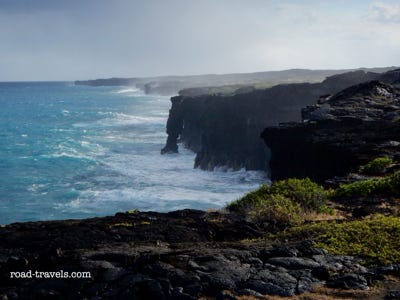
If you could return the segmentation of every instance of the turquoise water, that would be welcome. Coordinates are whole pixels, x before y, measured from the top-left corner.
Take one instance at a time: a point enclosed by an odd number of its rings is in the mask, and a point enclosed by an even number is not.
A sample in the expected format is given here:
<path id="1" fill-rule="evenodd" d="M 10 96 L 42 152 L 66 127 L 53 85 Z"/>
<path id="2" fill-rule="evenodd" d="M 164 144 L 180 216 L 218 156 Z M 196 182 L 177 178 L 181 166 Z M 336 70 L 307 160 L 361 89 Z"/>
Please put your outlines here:
<path id="1" fill-rule="evenodd" d="M 166 139 L 165 126 L 170 106 L 169 97 L 144 95 L 134 88 L 112 87 L 95 87 L 75 86 L 69 83 L 0 83 L 0 224 L 22 221 L 77 218 L 108 215 L 131 209 L 165 211 L 186 208 L 208 209 L 220 207 L 257 187 L 265 179 L 263 172 L 219 172 L 209 172 L 193 169 L 194 154 L 187 150 L 171 155 L 159 155 L 160 151 Z"/>

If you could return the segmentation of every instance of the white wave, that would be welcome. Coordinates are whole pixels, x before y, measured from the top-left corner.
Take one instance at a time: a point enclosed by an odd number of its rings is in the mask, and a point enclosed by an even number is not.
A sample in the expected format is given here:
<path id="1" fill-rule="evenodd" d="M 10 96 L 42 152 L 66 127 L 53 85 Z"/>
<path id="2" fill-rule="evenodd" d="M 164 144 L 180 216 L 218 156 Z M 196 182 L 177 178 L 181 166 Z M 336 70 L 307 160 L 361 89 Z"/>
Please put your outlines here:
<path id="1" fill-rule="evenodd" d="M 30 192 L 36 193 L 37 192 L 41 192 L 49 186 L 49 184 L 32 184 L 26 188 Z"/>
<path id="2" fill-rule="evenodd" d="M 55 153 L 46 155 L 41 155 L 41 157 L 48 158 L 66 158 L 83 159 L 88 159 L 88 160 L 92 159 L 91 157 L 83 155 L 76 154 L 65 152 L 59 152 Z"/>
<path id="3" fill-rule="evenodd" d="M 79 159 L 94 160 L 96 156 L 103 155 L 108 151 L 102 146 L 96 143 L 92 143 L 88 141 L 82 140 L 84 141 L 70 142 L 71 141 L 61 143 L 56 146 L 51 154 L 41 155 L 42 157 L 47 158 L 70 158 Z"/>
<path id="4" fill-rule="evenodd" d="M 49 131 L 54 132 L 73 132 L 73 130 L 71 129 L 56 128 L 54 128 L 56 129 L 49 129 Z"/>
<path id="5" fill-rule="evenodd" d="M 66 203 L 60 203 L 56 204 L 57 208 L 66 211 L 84 211 L 102 213 L 106 214 L 112 212 L 132 209 L 136 208 L 140 210 L 167 211 L 186 208 L 192 208 L 205 209 L 225 206 L 227 195 L 214 193 L 206 191 L 198 191 L 193 194 L 193 190 L 182 188 L 173 188 L 165 186 L 156 188 L 152 187 L 148 187 L 143 189 L 127 188 L 108 190 L 90 190 L 82 191 L 78 197 Z M 229 198 L 236 198 L 231 194 Z M 204 200 L 198 201 L 199 197 Z M 238 192 L 236 196 L 240 196 Z"/>
<path id="6" fill-rule="evenodd" d="M 111 113 L 112 117 L 105 118 L 91 123 L 77 123 L 73 124 L 74 127 L 83 128 L 89 128 L 101 126 L 105 127 L 122 126 L 136 125 L 145 124 L 161 124 L 161 125 L 166 123 L 167 117 L 153 116 L 148 116 L 130 115 L 122 113 Z"/>
<path id="7" fill-rule="evenodd" d="M 125 88 L 120 90 L 114 91 L 113 92 L 113 93 L 120 94 L 139 94 L 144 92 L 138 88 L 134 87 L 130 87 L 132 88 Z"/>
<path id="8" fill-rule="evenodd" d="M 117 120 L 124 121 L 130 121 L 142 123 L 148 123 L 163 122 L 165 121 L 165 117 L 147 116 L 128 115 L 126 114 L 120 113 L 116 113 L 115 115 Z"/>
<path id="9" fill-rule="evenodd" d="M 193 169 L 193 162 L 194 154 L 187 150 L 182 149 L 181 153 L 167 157 L 159 155 L 159 151 L 119 153 L 101 158 L 101 164 L 106 171 L 92 177 L 97 183 L 93 185 L 88 182 L 84 189 L 79 189 L 79 195 L 68 202 L 56 204 L 55 209 L 69 215 L 78 215 L 84 213 L 92 215 L 106 215 L 121 211 L 132 209 L 159 211 L 168 211 L 187 208 L 202 209 L 212 209 L 224 207 L 228 203 L 241 197 L 244 193 L 258 188 L 261 183 L 268 181 L 263 172 L 242 170 L 236 171 L 226 171 L 218 170 L 211 172 Z M 107 182 L 108 186 L 98 185 L 98 182 Z"/>
<path id="10" fill-rule="evenodd" d="M 167 200 L 180 199 L 181 193 L 176 191 L 183 189 L 187 195 L 183 198 L 192 201 L 196 199 L 200 203 L 205 202 L 209 199 L 222 197 L 222 200 L 231 201 L 248 191 L 258 188 L 261 182 L 270 183 L 263 171 L 247 171 L 243 170 L 226 172 L 218 171 L 210 172 L 197 169 L 193 169 L 194 154 L 187 150 L 183 150 L 178 154 L 166 156 L 159 155 L 158 149 L 144 153 L 142 152 L 132 152 L 115 154 L 102 160 L 102 164 L 113 172 L 116 172 L 129 181 L 133 186 L 142 188 L 147 186 L 151 186 L 153 190 L 148 192 L 153 196 L 158 195 L 160 199 L 165 199 L 169 197 L 168 194 L 172 193 L 173 196 Z M 205 191 L 209 192 L 208 197 L 205 195 L 200 195 Z"/>
<path id="11" fill-rule="evenodd" d="M 164 124 L 166 121 L 166 117 L 146 116 L 130 115 L 122 113 L 114 113 L 112 118 L 108 118 L 100 120 L 97 122 L 104 126 L 118 126 L 122 125 L 125 126 L 129 125 L 148 124 Z"/>
<path id="12" fill-rule="evenodd" d="M 100 115 L 113 115 L 113 112 L 107 111 L 98 111 L 97 114 Z"/>

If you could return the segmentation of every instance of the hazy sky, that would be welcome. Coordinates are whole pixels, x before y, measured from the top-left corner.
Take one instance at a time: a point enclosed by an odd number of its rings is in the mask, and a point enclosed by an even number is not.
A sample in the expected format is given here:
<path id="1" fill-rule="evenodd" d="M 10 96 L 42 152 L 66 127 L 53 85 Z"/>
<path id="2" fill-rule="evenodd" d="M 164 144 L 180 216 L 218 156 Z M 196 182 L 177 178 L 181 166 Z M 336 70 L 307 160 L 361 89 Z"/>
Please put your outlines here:
<path id="1" fill-rule="evenodd" d="M 248 72 L 297 68 L 344 68 L 400 65 L 400 0 L 392 0 L 205 0 L 0 0 L 0 81 L 11 80 L 68 80 L 118 76 L 125 77 L 173 74 L 178 75 L 213 73 Z"/>

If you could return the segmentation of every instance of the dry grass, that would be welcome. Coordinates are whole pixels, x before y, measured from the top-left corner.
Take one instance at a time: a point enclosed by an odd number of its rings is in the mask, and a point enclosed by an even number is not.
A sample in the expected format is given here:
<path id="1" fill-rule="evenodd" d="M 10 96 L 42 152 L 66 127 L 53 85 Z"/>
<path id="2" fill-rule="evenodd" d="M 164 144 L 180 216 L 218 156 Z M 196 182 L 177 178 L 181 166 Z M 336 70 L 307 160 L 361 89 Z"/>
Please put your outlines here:
<path id="1" fill-rule="evenodd" d="M 371 299 L 382 299 L 380 298 L 374 298 L 381 294 L 377 291 L 348 290 L 332 289 L 324 287 L 318 287 L 314 290 L 300 295 L 296 295 L 291 297 L 269 296 L 265 296 L 261 298 L 257 297 L 249 296 L 240 296 L 236 298 L 239 300 L 258 300 L 262 299 L 269 300 L 283 300 L 287 299 L 300 300 L 339 300 L 353 300 L 360 299 L 364 300 Z"/>
<path id="2" fill-rule="evenodd" d="M 300 295 L 296 295 L 292 297 L 268 296 L 261 297 L 245 296 L 240 296 L 235 299 L 242 300 L 258 300 L 262 299 L 269 300 L 283 300 L 287 299 L 300 300 L 355 300 L 359 299 L 366 300 L 379 300 L 384 299 L 386 294 L 388 290 L 395 289 L 400 289 L 400 278 L 391 276 L 388 276 L 381 282 L 377 285 L 366 291 L 362 290 L 348 290 L 328 288 L 324 286 L 317 286 L 311 291 Z M 205 300 L 206 298 L 202 298 Z"/>
<path id="3" fill-rule="evenodd" d="M 347 219 L 348 217 L 344 212 L 335 208 L 332 208 L 332 213 L 324 213 L 316 212 L 314 211 L 305 213 L 303 217 L 305 221 L 323 221 L 342 220 Z"/>

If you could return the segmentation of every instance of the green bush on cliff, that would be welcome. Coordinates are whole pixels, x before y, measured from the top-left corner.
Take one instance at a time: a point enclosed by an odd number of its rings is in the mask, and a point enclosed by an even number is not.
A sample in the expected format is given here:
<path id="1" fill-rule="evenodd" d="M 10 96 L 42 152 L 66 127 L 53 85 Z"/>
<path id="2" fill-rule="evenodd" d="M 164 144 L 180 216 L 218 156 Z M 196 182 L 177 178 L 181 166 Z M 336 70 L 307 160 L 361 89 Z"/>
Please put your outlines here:
<path id="1" fill-rule="evenodd" d="M 317 222 L 309 224 L 305 224 L 288 229 L 285 233 L 280 233 L 280 238 L 296 238 L 311 239 L 315 242 L 316 246 L 326 249 L 333 254 L 337 254 L 357 256 L 363 258 L 367 264 L 388 263 L 398 263 L 400 260 L 400 218 L 392 216 L 375 215 L 369 218 L 360 220 L 340 222 Z"/>
<path id="2" fill-rule="evenodd" d="M 291 179 L 274 182 L 271 186 L 271 194 L 277 194 L 282 195 L 289 198 L 294 202 L 299 204 L 304 210 L 309 211 L 315 211 L 320 212 L 324 211 L 325 206 L 327 199 L 327 191 L 324 190 L 324 188 L 313 182 L 309 178 L 301 179 Z"/>
<path id="3" fill-rule="evenodd" d="M 397 172 L 384 179 L 382 179 L 382 183 L 380 187 L 380 191 L 388 193 L 390 195 L 396 196 L 400 196 L 400 171 Z"/>
<path id="4" fill-rule="evenodd" d="M 334 197 L 349 197 L 366 196 L 375 194 L 377 195 L 396 196 L 400 196 L 400 171 L 386 177 L 377 179 L 370 179 L 356 182 L 348 184 L 344 184 L 340 185 L 338 189 L 333 193 Z"/>
<path id="5" fill-rule="evenodd" d="M 302 210 L 299 204 L 294 202 L 288 198 L 282 195 L 276 194 L 271 194 L 268 198 L 264 205 L 261 205 L 249 211 L 248 214 L 251 219 L 257 222 L 267 220 L 273 223 L 282 224 L 299 224 L 303 221 Z"/>
<path id="6" fill-rule="evenodd" d="M 392 159 L 386 156 L 384 157 L 380 157 L 373 160 L 366 164 L 362 169 L 364 173 L 371 175 L 376 175 L 381 174 L 393 163 Z"/>
<path id="7" fill-rule="evenodd" d="M 334 195 L 337 197 L 343 197 L 362 196 L 366 196 L 371 194 L 375 192 L 377 188 L 378 184 L 378 180 L 370 179 L 367 180 L 359 181 L 353 183 L 340 185 L 338 189 L 336 189 Z"/>
<path id="8" fill-rule="evenodd" d="M 258 189 L 247 194 L 243 197 L 242 198 L 232 202 L 231 203 L 227 205 L 227 209 L 234 212 L 242 213 L 247 211 L 255 207 L 261 206 L 265 204 L 267 200 L 267 198 L 270 194 L 270 189 L 268 185 L 264 184 L 262 184 L 259 189 Z"/>
<path id="9" fill-rule="evenodd" d="M 274 182 L 271 186 L 263 185 L 257 190 L 249 193 L 242 198 L 231 203 L 227 207 L 228 210 L 247 215 L 253 220 L 258 221 L 264 220 L 275 223 L 295 224 L 302 221 L 305 213 L 313 211 L 320 212 L 327 212 L 326 203 L 329 194 L 319 185 L 307 178 L 305 179 L 291 179 L 278 181 Z"/>

